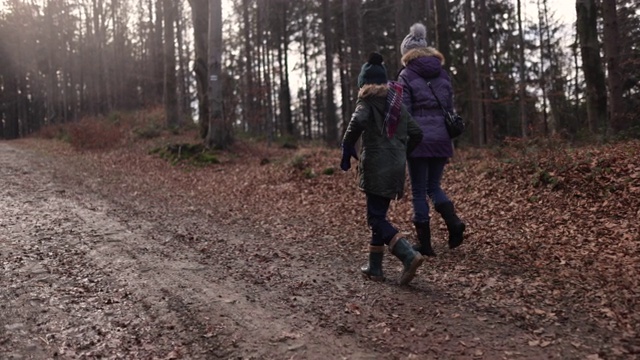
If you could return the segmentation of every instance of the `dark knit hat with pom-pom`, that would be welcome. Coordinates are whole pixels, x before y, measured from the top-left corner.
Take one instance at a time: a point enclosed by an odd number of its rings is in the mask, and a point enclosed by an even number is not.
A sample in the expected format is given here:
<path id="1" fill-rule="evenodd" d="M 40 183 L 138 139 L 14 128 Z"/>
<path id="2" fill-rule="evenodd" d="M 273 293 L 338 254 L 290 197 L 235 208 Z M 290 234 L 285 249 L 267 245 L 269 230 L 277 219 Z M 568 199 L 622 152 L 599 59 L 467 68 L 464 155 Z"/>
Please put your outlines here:
<path id="1" fill-rule="evenodd" d="M 365 85 L 370 84 L 387 84 L 387 72 L 385 67 L 383 64 L 383 59 L 382 55 L 376 52 L 374 52 L 369 55 L 368 61 L 362 66 L 361 71 L 358 77 L 358 87 L 361 88 Z"/>

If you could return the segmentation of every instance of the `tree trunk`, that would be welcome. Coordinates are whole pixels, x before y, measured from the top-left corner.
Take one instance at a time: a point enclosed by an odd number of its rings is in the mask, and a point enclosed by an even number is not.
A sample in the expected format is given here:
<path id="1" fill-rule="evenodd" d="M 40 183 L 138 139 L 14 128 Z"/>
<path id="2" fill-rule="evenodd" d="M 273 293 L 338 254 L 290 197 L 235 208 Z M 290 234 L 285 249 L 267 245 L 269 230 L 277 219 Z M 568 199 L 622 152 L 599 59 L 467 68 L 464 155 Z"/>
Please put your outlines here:
<path id="1" fill-rule="evenodd" d="M 256 91 L 253 78 L 253 48 L 251 38 L 251 28 L 252 23 L 250 20 L 250 5 L 251 1 L 247 0 L 242 0 L 243 32 L 243 37 L 245 57 L 245 72 L 244 77 L 246 82 L 245 84 L 243 114 L 244 121 L 248 126 L 248 130 L 250 133 L 254 132 L 257 124 L 255 119 L 256 115 L 254 108 L 254 94 Z"/>
<path id="2" fill-rule="evenodd" d="M 448 0 L 435 0 L 436 12 L 436 46 L 443 55 L 447 62 L 445 65 L 451 62 L 450 53 L 449 21 L 449 4 Z"/>
<path id="3" fill-rule="evenodd" d="M 323 18 L 323 31 L 325 50 L 325 62 L 327 82 L 326 87 L 326 103 L 325 120 L 326 128 L 325 141 L 330 145 L 334 145 L 338 140 L 336 113 L 336 107 L 334 97 L 333 63 L 333 34 L 331 30 L 331 19 L 330 0 L 322 0 Z"/>
<path id="4" fill-rule="evenodd" d="M 586 84 L 587 110 L 588 124 L 589 130 L 593 133 L 600 127 L 606 125 L 607 100 L 606 93 L 605 78 L 600 57 L 600 44 L 598 40 L 597 25 L 597 9 L 595 0 L 576 0 L 577 23 L 581 49 L 582 67 Z"/>
<path id="5" fill-rule="evenodd" d="M 194 70 L 196 81 L 198 104 L 198 118 L 200 138 L 205 139 L 209 126 L 209 117 L 210 111 L 209 106 L 208 83 L 207 57 L 208 52 L 207 37 L 208 28 L 209 0 L 188 0 L 191 6 L 194 32 L 194 47 L 195 53 L 194 66 Z"/>
<path id="6" fill-rule="evenodd" d="M 363 3 L 359 0 L 349 0 L 349 13 L 351 14 L 352 24 L 349 38 L 350 50 L 349 71 L 351 80 L 350 85 L 350 94 L 351 112 L 353 111 L 358 94 L 359 89 L 358 88 L 356 79 L 359 73 L 361 65 L 364 60 L 361 52 L 363 39 L 362 30 L 362 12 L 361 7 Z M 343 123 L 342 134 L 346 131 L 350 119 L 348 117 Z M 395 45 L 400 47 L 400 42 Z"/>
<path id="7" fill-rule="evenodd" d="M 174 128 L 180 126 L 179 119 L 177 97 L 176 59 L 175 54 L 175 34 L 174 30 L 175 26 L 176 10 L 173 0 L 163 0 L 164 10 L 163 8 L 164 22 L 164 85 L 163 89 L 164 95 L 164 104 L 166 123 L 169 128 Z"/>
<path id="8" fill-rule="evenodd" d="M 474 23 L 471 18 L 472 0 L 466 0 L 464 8 L 465 25 L 466 29 L 467 51 L 467 69 L 468 79 L 470 83 L 469 92 L 469 99 L 471 106 L 471 121 L 473 125 L 473 143 L 479 146 L 484 144 L 484 124 L 482 116 L 481 92 L 479 83 L 477 67 L 475 58 L 476 52 L 474 33 Z"/>
<path id="9" fill-rule="evenodd" d="M 481 35 L 482 59 L 482 77 L 483 109 L 485 121 L 485 136 L 484 141 L 490 146 L 493 142 L 493 96 L 491 90 L 491 83 L 492 79 L 490 59 L 490 54 L 491 52 L 489 38 L 489 27 L 485 25 L 486 26 L 482 26 Z M 487 11 L 486 0 L 480 0 L 480 18 L 481 24 L 489 24 L 489 15 Z"/>
<path id="10" fill-rule="evenodd" d="M 190 103 L 190 96 L 189 85 L 191 81 L 189 74 L 188 66 L 190 50 L 189 43 L 184 41 L 185 23 L 184 7 L 182 3 L 176 4 L 179 6 L 176 20 L 176 39 L 178 47 L 177 55 L 178 57 L 178 68 L 179 116 L 191 118 Z"/>
<path id="11" fill-rule="evenodd" d="M 288 46 L 289 42 L 288 27 L 288 11 L 287 6 L 281 6 L 282 13 L 281 24 L 282 37 L 280 43 L 279 53 L 280 71 L 280 92 L 279 96 L 280 104 L 280 114 L 287 134 L 292 136 L 295 135 L 295 131 L 293 121 L 291 107 L 291 98 L 288 74 L 289 76 L 288 65 Z"/>
<path id="12" fill-rule="evenodd" d="M 519 107 L 521 130 L 521 134 L 522 138 L 527 138 L 527 121 L 525 109 L 526 107 L 525 99 L 526 93 L 525 68 L 524 49 L 525 48 L 523 31 L 522 27 L 521 4 L 521 0 L 517 1 L 518 22 L 519 44 Z"/>
<path id="13" fill-rule="evenodd" d="M 547 74 L 545 71 L 545 60 L 549 59 L 550 54 L 545 54 L 545 41 L 544 28 L 550 26 L 544 20 L 544 11 L 541 0 L 538 0 L 538 17 L 539 43 L 540 55 L 539 78 L 540 87 L 542 94 L 542 103 L 543 125 L 545 135 L 548 134 L 548 122 L 547 99 L 547 95 L 548 91 L 547 86 Z"/>
<path id="14" fill-rule="evenodd" d="M 303 52 L 302 57 L 303 62 L 304 90 L 303 120 L 304 137 L 309 140 L 312 138 L 311 100 L 311 84 L 309 58 L 309 46 L 307 18 L 304 16 L 301 17 L 302 39 L 302 48 Z M 305 8 L 307 3 L 305 1 Z"/>
<path id="15" fill-rule="evenodd" d="M 602 3 L 604 22 L 604 48 L 606 59 L 608 74 L 608 83 L 609 125 L 614 134 L 626 129 L 627 125 L 624 121 L 623 116 L 623 84 L 620 66 L 620 50 L 619 33 L 617 12 L 615 0 L 603 0 Z"/>
<path id="16" fill-rule="evenodd" d="M 206 141 L 206 146 L 211 148 L 220 149 L 227 149 L 232 143 L 231 130 L 227 125 L 225 121 L 223 108 L 221 68 L 222 52 L 222 21 L 221 0 L 211 0 L 209 8 L 209 19 L 208 42 L 210 45 L 208 57 L 209 91 L 209 97 L 211 104 L 208 131 Z"/>

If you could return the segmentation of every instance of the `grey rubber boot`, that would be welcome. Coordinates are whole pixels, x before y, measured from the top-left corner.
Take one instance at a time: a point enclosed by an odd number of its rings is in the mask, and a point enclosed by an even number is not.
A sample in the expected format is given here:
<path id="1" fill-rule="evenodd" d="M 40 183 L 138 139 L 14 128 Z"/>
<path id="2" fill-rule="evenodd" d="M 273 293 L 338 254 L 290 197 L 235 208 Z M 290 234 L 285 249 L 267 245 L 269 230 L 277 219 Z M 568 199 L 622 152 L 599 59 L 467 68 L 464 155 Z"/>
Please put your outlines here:
<path id="1" fill-rule="evenodd" d="M 369 255 L 369 263 L 361 267 L 362 274 L 371 280 L 376 281 L 384 281 L 384 277 L 383 273 L 382 264 L 384 252 L 384 246 L 377 246 L 371 245 Z"/>
<path id="2" fill-rule="evenodd" d="M 400 279 L 400 285 L 406 285 L 414 278 L 417 269 L 424 261 L 424 257 L 418 252 L 414 250 L 406 239 L 399 233 L 389 242 L 389 249 L 391 253 L 400 259 L 404 267 Z"/>

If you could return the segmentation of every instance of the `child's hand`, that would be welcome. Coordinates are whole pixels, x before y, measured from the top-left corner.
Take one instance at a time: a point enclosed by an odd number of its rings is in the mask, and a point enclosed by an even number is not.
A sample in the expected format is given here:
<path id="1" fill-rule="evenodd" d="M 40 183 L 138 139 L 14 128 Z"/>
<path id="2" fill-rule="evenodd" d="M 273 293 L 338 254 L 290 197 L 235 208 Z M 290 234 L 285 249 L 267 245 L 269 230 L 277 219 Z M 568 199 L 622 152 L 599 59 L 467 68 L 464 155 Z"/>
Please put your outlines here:
<path id="1" fill-rule="evenodd" d="M 342 159 L 340 165 L 340 166 L 343 171 L 347 171 L 349 170 L 351 166 L 350 162 L 352 157 L 358 160 L 357 152 L 354 145 L 351 145 L 343 143 L 341 147 L 342 147 Z"/>

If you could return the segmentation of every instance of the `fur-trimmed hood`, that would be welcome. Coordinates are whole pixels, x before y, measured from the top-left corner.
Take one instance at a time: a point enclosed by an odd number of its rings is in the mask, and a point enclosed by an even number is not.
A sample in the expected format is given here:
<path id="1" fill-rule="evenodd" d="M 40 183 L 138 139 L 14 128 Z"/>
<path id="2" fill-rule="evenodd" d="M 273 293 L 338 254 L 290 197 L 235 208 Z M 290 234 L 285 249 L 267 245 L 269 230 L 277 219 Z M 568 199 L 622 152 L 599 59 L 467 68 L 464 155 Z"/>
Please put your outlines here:
<path id="1" fill-rule="evenodd" d="M 445 59 L 441 52 L 436 49 L 432 47 L 428 47 L 424 48 L 417 48 L 409 50 L 401 59 L 403 65 L 406 66 L 413 60 L 422 57 L 437 57 L 440 61 L 441 65 L 445 65 Z"/>
<path id="2" fill-rule="evenodd" d="M 382 97 L 386 99 L 387 94 L 388 90 L 388 84 L 367 84 L 362 87 L 359 91 L 358 96 L 361 99 L 376 97 Z"/>
<path id="3" fill-rule="evenodd" d="M 437 49 L 426 47 L 428 48 L 421 48 L 413 49 L 408 52 L 402 57 L 402 61 L 405 68 L 425 79 L 432 79 L 441 76 L 443 69 L 444 57 Z"/>

